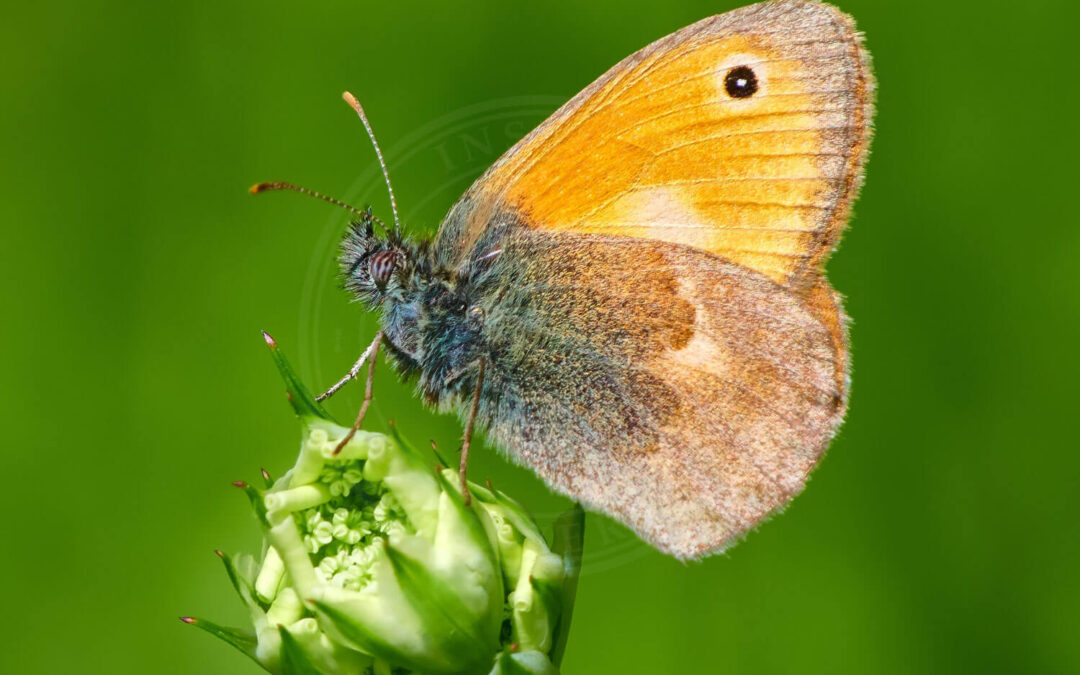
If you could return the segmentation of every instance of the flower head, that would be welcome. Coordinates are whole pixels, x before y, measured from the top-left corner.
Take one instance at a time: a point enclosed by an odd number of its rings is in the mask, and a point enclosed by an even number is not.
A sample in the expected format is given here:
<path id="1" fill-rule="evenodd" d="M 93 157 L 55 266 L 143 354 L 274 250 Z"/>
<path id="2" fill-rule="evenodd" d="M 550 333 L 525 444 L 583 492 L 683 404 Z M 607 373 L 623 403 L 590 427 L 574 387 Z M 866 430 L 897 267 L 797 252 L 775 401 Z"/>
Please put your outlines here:
<path id="1" fill-rule="evenodd" d="M 263 490 L 243 484 L 266 535 L 266 550 L 259 560 L 249 556 L 223 557 L 228 575 L 250 612 L 254 631 L 230 630 L 200 619 L 184 619 L 228 641 L 271 672 L 285 675 L 383 673 L 555 673 L 565 646 L 580 560 L 583 514 L 578 507 L 559 518 L 554 551 L 521 506 L 498 491 L 470 484 L 471 505 L 465 503 L 454 471 L 436 471 L 399 436 L 359 431 L 339 452 L 336 447 L 350 429 L 337 425 L 301 384 L 274 342 L 267 339 L 304 430 L 297 464 L 282 477 L 272 481 L 267 473 Z"/>

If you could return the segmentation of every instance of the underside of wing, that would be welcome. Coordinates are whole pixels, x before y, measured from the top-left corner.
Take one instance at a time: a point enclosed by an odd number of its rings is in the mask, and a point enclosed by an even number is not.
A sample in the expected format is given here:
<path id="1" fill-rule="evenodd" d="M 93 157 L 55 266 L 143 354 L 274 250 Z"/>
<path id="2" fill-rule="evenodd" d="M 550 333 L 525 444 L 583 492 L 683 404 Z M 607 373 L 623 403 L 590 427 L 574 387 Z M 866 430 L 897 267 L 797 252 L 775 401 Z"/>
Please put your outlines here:
<path id="1" fill-rule="evenodd" d="M 709 251 L 787 286 L 808 292 L 817 282 L 819 269 L 839 238 L 859 185 L 869 137 L 873 87 L 867 55 L 849 17 L 827 4 L 797 0 L 781 0 L 747 7 L 702 21 L 650 45 L 615 66 L 514 147 L 474 185 L 447 218 L 439 235 L 439 247 L 448 257 L 467 253 L 501 213 L 514 213 L 527 228 L 603 234 L 673 242 Z"/>
<path id="2" fill-rule="evenodd" d="M 485 337 L 490 354 L 481 413 L 493 436 L 515 459 L 530 466 L 553 488 L 623 521 L 656 547 L 684 559 L 721 550 L 799 492 L 840 422 L 846 405 L 846 353 L 837 349 L 829 329 L 801 298 L 761 275 L 706 252 L 677 244 L 600 235 L 522 230 L 503 239 L 485 288 Z"/>

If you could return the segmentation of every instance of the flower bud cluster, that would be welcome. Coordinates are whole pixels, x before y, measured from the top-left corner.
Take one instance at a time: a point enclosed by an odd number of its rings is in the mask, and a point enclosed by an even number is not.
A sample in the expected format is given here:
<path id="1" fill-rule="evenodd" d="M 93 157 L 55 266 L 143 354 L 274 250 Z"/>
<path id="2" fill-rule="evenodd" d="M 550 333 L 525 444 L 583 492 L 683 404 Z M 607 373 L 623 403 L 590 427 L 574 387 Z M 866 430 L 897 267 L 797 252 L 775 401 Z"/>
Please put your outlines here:
<path id="1" fill-rule="evenodd" d="M 464 500 L 454 471 L 436 471 L 399 437 L 359 431 L 342 448 L 337 447 L 349 430 L 334 423 L 297 379 L 272 341 L 272 351 L 305 431 L 296 465 L 277 481 L 267 478 L 264 490 L 244 485 L 266 534 L 267 545 L 259 561 L 250 556 L 222 556 L 231 581 L 250 611 L 254 631 L 230 629 L 199 619 L 184 619 L 228 641 L 270 672 L 283 675 L 425 673 L 557 673 L 567 635 L 580 560 L 583 517 L 579 507 L 564 515 L 557 525 L 554 551 L 522 508 L 502 493 L 470 484 L 471 504 Z"/>

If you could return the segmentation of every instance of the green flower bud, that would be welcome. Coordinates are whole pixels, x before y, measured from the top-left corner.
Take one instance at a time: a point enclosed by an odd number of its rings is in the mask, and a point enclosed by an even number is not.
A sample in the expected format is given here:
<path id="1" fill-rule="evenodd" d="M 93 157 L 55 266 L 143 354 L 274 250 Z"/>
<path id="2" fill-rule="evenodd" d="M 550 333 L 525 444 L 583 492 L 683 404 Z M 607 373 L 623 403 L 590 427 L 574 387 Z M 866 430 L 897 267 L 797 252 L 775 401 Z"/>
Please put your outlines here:
<path id="1" fill-rule="evenodd" d="M 499 492 L 470 484 L 471 504 L 466 506 L 455 471 L 437 472 L 399 436 L 358 431 L 338 453 L 337 446 L 350 430 L 335 423 L 300 383 L 274 343 L 267 338 L 304 431 L 296 464 L 283 476 L 261 491 L 242 483 L 264 528 L 267 544 L 260 562 L 248 556 L 223 557 L 230 580 L 249 609 L 253 631 L 230 630 L 202 620 L 184 618 L 234 645 L 270 672 L 283 675 L 409 673 L 557 673 L 566 640 L 580 562 L 583 514 L 578 507 L 559 520 L 554 551 L 521 506 Z"/>

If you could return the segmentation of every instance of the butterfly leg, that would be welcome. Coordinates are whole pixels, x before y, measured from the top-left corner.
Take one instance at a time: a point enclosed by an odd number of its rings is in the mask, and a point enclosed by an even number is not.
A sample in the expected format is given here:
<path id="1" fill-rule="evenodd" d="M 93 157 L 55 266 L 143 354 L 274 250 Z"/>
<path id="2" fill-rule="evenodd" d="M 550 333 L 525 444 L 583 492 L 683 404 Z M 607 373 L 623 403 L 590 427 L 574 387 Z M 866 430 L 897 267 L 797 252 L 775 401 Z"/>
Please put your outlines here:
<path id="1" fill-rule="evenodd" d="M 333 395 L 351 380 L 356 379 L 362 366 L 373 354 L 381 338 L 381 331 L 368 347 L 364 351 L 345 376 L 343 377 L 326 391 L 315 398 L 320 402 L 327 399 Z"/>
<path id="2" fill-rule="evenodd" d="M 375 367 L 377 354 L 382 337 L 382 333 L 380 330 L 376 335 L 371 345 L 365 353 L 370 352 L 370 360 L 369 364 L 365 390 L 365 396 L 354 424 L 347 434 L 343 437 L 336 447 L 333 454 L 336 455 L 350 442 L 361 425 L 363 421 L 372 398 Z M 362 363 L 364 355 L 358 363 Z"/>
<path id="3" fill-rule="evenodd" d="M 461 488 L 466 507 L 471 503 L 471 497 L 467 485 L 467 463 L 474 425 L 478 410 L 483 381 L 485 366 L 485 361 L 482 357 L 479 361 L 479 368 L 470 411 L 466 421 L 462 442 L 462 448 L 459 466 L 459 472 Z"/>

